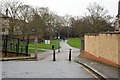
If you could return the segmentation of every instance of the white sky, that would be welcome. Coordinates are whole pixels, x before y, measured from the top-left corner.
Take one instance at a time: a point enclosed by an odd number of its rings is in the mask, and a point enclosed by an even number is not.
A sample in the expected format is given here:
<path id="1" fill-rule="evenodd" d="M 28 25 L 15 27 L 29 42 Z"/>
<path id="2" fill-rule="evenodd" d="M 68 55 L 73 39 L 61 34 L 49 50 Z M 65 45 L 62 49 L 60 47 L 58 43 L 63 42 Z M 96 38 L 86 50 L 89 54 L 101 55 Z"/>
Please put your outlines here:
<path id="1" fill-rule="evenodd" d="M 118 1 L 120 0 L 19 0 L 25 3 L 26 4 L 27 4 L 37 7 L 49 7 L 50 10 L 61 16 L 63 16 L 67 14 L 74 16 L 82 16 L 87 12 L 86 8 L 89 4 L 90 3 L 96 2 L 107 9 L 108 10 L 110 15 L 112 16 L 116 16 L 118 11 Z"/>

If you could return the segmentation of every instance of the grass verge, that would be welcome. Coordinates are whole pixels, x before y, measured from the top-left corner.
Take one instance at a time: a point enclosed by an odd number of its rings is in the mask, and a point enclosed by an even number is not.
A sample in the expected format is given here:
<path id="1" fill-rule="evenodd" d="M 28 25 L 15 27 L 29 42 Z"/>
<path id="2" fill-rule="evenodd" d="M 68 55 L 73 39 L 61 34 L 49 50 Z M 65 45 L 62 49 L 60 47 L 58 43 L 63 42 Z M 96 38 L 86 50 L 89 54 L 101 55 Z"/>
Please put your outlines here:
<path id="1" fill-rule="evenodd" d="M 59 45 L 58 47 L 58 42 L 61 40 L 51 40 L 50 44 L 46 44 L 43 42 L 38 43 L 38 48 L 43 49 L 47 49 L 51 50 L 52 48 L 52 44 L 54 44 L 56 50 L 57 48 L 58 50 Z M 29 44 L 29 48 L 34 48 L 34 44 Z"/>
<path id="2" fill-rule="evenodd" d="M 81 42 L 80 38 L 72 38 L 68 40 L 67 43 L 68 44 L 72 47 L 76 48 L 80 48 L 81 44 Z"/>

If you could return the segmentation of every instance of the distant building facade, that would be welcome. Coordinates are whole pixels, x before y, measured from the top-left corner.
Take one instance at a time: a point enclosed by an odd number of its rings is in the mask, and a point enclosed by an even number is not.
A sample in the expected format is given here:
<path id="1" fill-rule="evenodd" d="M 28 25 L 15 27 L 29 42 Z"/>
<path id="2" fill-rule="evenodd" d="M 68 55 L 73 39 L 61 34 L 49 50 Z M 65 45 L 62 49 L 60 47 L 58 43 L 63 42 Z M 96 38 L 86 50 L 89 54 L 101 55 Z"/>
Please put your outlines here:
<path id="1" fill-rule="evenodd" d="M 115 29 L 116 31 L 120 31 L 120 0 L 119 0 L 118 7 L 118 15 L 116 17 L 115 24 L 114 22 Z"/>
<path id="2" fill-rule="evenodd" d="M 7 34 L 8 34 L 9 24 L 9 19 L 5 17 L 5 16 L 0 13 L 0 32 L 2 35 Z"/>

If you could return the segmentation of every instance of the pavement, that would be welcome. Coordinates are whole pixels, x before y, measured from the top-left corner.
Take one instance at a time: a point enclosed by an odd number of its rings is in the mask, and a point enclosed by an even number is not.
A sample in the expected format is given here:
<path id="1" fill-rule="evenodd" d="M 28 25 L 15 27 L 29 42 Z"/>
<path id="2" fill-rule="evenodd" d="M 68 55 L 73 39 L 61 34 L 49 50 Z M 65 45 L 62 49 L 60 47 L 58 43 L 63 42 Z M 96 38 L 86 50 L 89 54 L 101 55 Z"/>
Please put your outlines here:
<path id="1" fill-rule="evenodd" d="M 79 65 L 79 64 L 72 61 L 73 62 L 65 61 L 54 61 L 56 62 L 50 61 L 6 61 L 8 62 L 3 62 L 2 65 L 2 78 L 94 78 L 94 76 L 89 72 L 84 69 L 83 66 Z"/>
<path id="2" fill-rule="evenodd" d="M 92 60 L 88 59 L 78 56 L 79 57 L 76 57 L 75 61 L 80 64 L 84 66 L 87 66 L 87 68 L 91 68 L 89 69 L 100 75 L 109 80 L 120 80 L 120 69 L 106 64 Z"/>
<path id="3" fill-rule="evenodd" d="M 66 42 L 62 41 L 60 43 L 60 47 L 61 45 L 60 52 L 58 52 L 57 48 L 55 51 L 56 57 L 56 61 L 68 61 L 69 59 L 69 52 L 71 48 L 71 58 L 73 62 L 74 60 L 80 53 L 80 49 L 77 49 L 72 47 L 67 44 L 67 40 L 64 41 Z M 52 51 L 47 51 L 47 55 L 48 54 L 52 54 L 52 55 L 47 56 L 44 60 L 46 61 L 47 60 L 53 60 L 53 55 L 53 51 L 51 50 Z M 37 55 L 43 54 L 41 53 Z M 46 52 L 42 52 L 45 53 L 46 53 Z"/>
<path id="4" fill-rule="evenodd" d="M 114 80 L 116 80 L 120 79 L 120 69 L 106 64 L 92 60 L 84 58 L 79 56 L 80 54 L 80 49 L 78 49 L 71 47 L 66 43 L 68 41 L 63 42 L 59 45 L 63 47 L 61 47 L 61 52 L 56 55 L 56 56 L 60 56 L 55 60 L 59 61 L 64 60 L 68 60 L 68 57 L 69 49 L 72 49 L 72 60 L 73 60 L 78 63 L 82 65 L 92 72 L 101 77 L 104 78 L 112 80 L 116 79 Z M 49 59 L 50 56 L 47 57 L 49 58 L 45 58 L 49 60 L 50 58 Z M 51 57 L 52 59 L 52 54 Z"/>
<path id="5" fill-rule="evenodd" d="M 87 73 L 83 70 L 83 66 L 87 68 L 90 71 L 103 77 L 104 78 L 114 80 L 119 80 L 120 70 L 117 68 L 102 63 L 87 59 L 84 58 L 79 56 L 80 54 L 80 49 L 78 49 L 71 47 L 66 43 L 68 41 L 62 42 L 64 41 L 60 42 L 60 46 L 61 46 L 60 52 L 57 51 L 59 50 L 55 50 L 56 54 L 56 60 L 55 62 L 51 61 L 53 60 L 53 51 L 48 51 L 40 53 L 38 53 L 38 62 L 34 62 L 28 61 L 30 62 L 24 62 L 24 63 L 19 61 L 15 62 L 4 62 L 3 65 L 3 73 L 2 77 L 11 77 L 13 78 L 14 76 L 16 77 L 20 77 L 24 78 L 28 77 L 37 78 L 35 77 L 44 78 L 62 78 L 91 78 L 95 77 L 90 74 L 92 73 Z M 70 63 L 68 60 L 69 49 L 72 49 L 72 60 Z M 24 68 L 23 71 L 23 73 L 20 69 L 21 67 Z M 27 65 L 31 65 L 30 68 L 30 70 L 27 66 Z M 21 64 L 25 67 L 23 67 L 19 64 Z M 12 75 L 13 73 L 14 75 L 13 77 Z M 7 66 L 10 65 L 9 67 Z M 10 73 L 12 74 L 8 74 L 9 73 Z M 44 67 L 43 65 L 44 63 Z M 76 62 L 78 63 L 75 63 Z M 18 66 L 15 66 L 16 65 Z M 49 67 L 46 67 L 47 66 Z M 18 68 L 15 68 L 16 67 Z M 15 71 L 17 72 L 14 72 Z M 38 74 L 40 75 L 37 75 Z M 18 75 L 20 76 L 17 76 Z"/>
<path id="6" fill-rule="evenodd" d="M 61 42 L 61 48 L 59 53 L 57 49 L 56 52 L 56 61 L 53 61 L 52 59 L 52 55 L 50 54 L 54 53 L 52 51 L 40 53 L 38 53 L 38 61 L 8 61 L 2 62 L 2 78 L 95 78 L 95 76 L 90 72 L 85 69 L 84 68 L 83 66 L 75 62 L 74 63 L 75 56 L 76 58 L 79 54 L 79 49 L 75 49 L 71 47 L 65 42 Z M 72 61 L 68 61 L 68 57 L 69 49 L 72 49 Z M 41 60 L 41 56 L 44 54 L 48 54 L 50 55 L 46 56 L 42 59 Z"/>

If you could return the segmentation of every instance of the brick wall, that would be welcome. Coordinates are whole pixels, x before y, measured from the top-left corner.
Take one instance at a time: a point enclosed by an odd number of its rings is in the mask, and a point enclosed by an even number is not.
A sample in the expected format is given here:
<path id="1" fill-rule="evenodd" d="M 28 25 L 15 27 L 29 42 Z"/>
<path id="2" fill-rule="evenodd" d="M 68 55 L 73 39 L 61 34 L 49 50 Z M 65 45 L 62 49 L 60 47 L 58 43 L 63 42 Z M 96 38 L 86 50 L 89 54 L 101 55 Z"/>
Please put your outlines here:
<path id="1" fill-rule="evenodd" d="M 85 51 L 86 53 L 91 55 L 97 58 L 93 58 L 96 59 L 98 61 L 105 62 L 109 64 L 113 63 L 114 64 L 120 64 L 118 60 L 118 59 L 120 56 L 120 33 L 114 34 L 116 33 L 110 34 L 112 33 L 108 34 L 110 33 L 103 33 L 105 34 L 90 35 L 86 34 L 88 35 L 85 35 Z M 88 58 L 88 55 L 87 56 Z"/>

